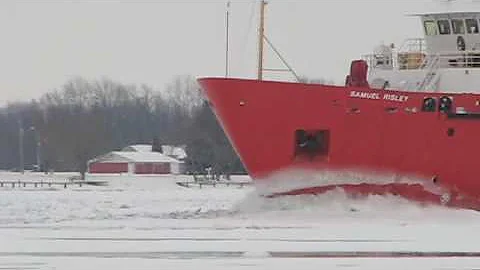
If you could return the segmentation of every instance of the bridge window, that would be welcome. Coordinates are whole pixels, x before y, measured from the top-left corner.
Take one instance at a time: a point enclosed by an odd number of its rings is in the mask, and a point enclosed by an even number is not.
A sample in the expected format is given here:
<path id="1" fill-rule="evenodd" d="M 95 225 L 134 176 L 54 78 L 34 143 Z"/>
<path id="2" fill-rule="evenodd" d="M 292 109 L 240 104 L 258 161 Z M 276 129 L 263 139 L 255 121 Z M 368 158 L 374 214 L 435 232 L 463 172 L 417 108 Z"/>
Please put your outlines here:
<path id="1" fill-rule="evenodd" d="M 448 20 L 440 20 L 438 21 L 439 33 L 442 35 L 447 35 L 451 33 L 450 24 Z"/>
<path id="2" fill-rule="evenodd" d="M 436 101 L 435 99 L 431 97 L 428 97 L 423 100 L 422 109 L 423 112 L 434 112 L 436 109 Z"/>
<path id="3" fill-rule="evenodd" d="M 439 111 L 441 112 L 448 113 L 451 111 L 452 107 L 452 102 L 453 104 L 452 98 L 451 98 L 447 96 L 442 96 L 439 101 L 438 107 L 439 105 Z"/>
<path id="4" fill-rule="evenodd" d="M 452 22 L 453 33 L 456 34 L 465 34 L 465 27 L 463 19 L 452 19 L 451 24 Z"/>
<path id="5" fill-rule="evenodd" d="M 465 20 L 467 31 L 470 34 L 475 34 L 479 33 L 479 29 L 478 24 L 476 19 L 467 19 Z"/>
<path id="6" fill-rule="evenodd" d="M 431 36 L 438 35 L 438 28 L 436 22 L 432 20 L 428 21 L 425 21 L 424 24 L 425 32 L 427 36 Z"/>

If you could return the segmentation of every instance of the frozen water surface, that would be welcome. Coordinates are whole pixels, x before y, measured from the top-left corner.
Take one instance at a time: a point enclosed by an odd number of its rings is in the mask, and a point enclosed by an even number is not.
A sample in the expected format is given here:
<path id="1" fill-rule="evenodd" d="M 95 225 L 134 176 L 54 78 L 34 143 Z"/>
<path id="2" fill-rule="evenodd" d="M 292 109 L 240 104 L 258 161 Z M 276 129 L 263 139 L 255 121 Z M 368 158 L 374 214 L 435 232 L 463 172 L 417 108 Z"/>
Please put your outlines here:
<path id="1" fill-rule="evenodd" d="M 305 196 L 265 199 L 258 196 L 253 187 L 184 188 L 176 185 L 174 181 L 185 180 L 185 176 L 134 177 L 122 176 L 88 177 L 94 180 L 109 180 L 109 186 L 22 188 L 0 187 L 0 269 L 200 269 L 354 269 L 480 269 L 480 214 L 474 211 L 446 209 L 435 206 L 419 206 L 395 197 L 373 197 L 354 201 L 345 197 L 343 193 L 336 191 L 320 196 Z M 0 173 L 2 179 L 32 180 L 49 177 L 36 174 L 17 175 L 10 173 Z M 55 174 L 58 180 L 64 180 L 69 174 Z"/>

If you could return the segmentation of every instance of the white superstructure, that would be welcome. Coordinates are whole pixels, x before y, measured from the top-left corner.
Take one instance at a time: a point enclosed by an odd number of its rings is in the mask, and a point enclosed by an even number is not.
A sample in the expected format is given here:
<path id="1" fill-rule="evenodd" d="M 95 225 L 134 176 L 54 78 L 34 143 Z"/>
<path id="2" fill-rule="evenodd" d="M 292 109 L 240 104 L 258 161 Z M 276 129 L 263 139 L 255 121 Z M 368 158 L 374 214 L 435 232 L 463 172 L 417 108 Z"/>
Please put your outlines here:
<path id="1" fill-rule="evenodd" d="M 424 38 L 407 39 L 402 46 L 396 48 L 392 45 L 381 45 L 374 50 L 372 54 L 363 56 L 369 66 L 368 81 L 372 87 L 404 90 L 411 91 L 432 91 L 472 93 L 480 92 L 480 2 L 473 1 L 467 5 L 458 1 L 452 1 L 448 3 L 447 10 L 435 11 L 431 11 L 414 15 L 420 18 L 424 34 Z"/>

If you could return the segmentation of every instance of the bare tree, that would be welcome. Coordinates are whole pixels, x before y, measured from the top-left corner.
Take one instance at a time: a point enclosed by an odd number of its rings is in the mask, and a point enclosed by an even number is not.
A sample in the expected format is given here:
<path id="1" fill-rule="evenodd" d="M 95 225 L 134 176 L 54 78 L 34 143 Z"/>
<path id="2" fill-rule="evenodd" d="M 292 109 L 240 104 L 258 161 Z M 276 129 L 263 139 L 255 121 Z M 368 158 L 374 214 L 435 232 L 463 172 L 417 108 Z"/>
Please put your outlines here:
<path id="1" fill-rule="evenodd" d="M 36 163 L 35 159 L 37 142 L 41 143 L 41 164 L 44 169 L 53 169 L 57 171 L 77 170 L 84 175 L 87 161 L 97 155 L 135 143 L 151 143 L 155 139 L 158 148 L 160 144 L 187 145 L 187 152 L 191 166 L 197 169 L 202 169 L 212 165 L 218 171 L 242 171 L 241 163 L 200 92 L 198 84 L 192 76 L 177 76 L 166 87 L 164 91 L 157 91 L 147 85 L 122 84 L 106 78 L 90 81 L 80 77 L 67 81 L 63 86 L 44 95 L 37 101 L 10 104 L 0 111 L 0 122 L 2 129 L 0 136 L 0 168 L 7 169 L 18 166 L 19 155 L 18 122 L 20 118 L 25 128 L 34 127 L 35 132 L 25 133 L 25 162 Z"/>

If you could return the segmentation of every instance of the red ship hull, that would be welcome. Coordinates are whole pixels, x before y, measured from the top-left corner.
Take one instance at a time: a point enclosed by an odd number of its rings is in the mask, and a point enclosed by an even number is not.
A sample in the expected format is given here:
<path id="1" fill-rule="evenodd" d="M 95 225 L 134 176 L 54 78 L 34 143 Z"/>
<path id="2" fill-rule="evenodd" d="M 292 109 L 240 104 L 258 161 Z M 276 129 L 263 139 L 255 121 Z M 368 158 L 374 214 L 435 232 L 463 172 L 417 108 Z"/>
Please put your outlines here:
<path id="1" fill-rule="evenodd" d="M 480 209 L 480 159 L 480 145 L 478 141 L 480 137 L 480 95 L 466 94 L 411 92 L 372 89 L 368 87 L 344 87 L 312 84 L 217 78 L 204 78 L 199 81 L 210 104 L 225 132 L 249 173 L 259 187 L 266 190 L 268 196 L 307 194 L 319 194 L 338 187 L 353 195 L 384 194 L 395 194 L 417 202 L 436 203 L 456 207 Z M 440 98 L 449 96 L 451 103 L 448 111 L 439 111 Z M 425 98 L 431 98 L 436 102 L 431 111 L 425 111 Z M 275 174 L 293 172 L 286 181 L 279 181 Z M 304 175 L 315 175 L 315 173 L 324 174 L 314 181 Z M 462 113 L 455 113 L 461 109 Z"/>

